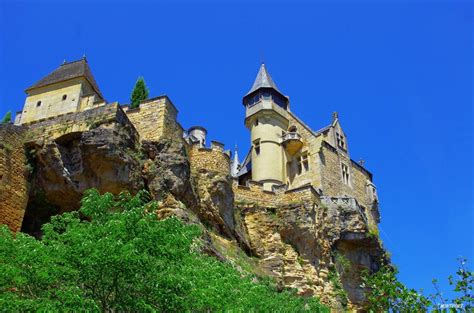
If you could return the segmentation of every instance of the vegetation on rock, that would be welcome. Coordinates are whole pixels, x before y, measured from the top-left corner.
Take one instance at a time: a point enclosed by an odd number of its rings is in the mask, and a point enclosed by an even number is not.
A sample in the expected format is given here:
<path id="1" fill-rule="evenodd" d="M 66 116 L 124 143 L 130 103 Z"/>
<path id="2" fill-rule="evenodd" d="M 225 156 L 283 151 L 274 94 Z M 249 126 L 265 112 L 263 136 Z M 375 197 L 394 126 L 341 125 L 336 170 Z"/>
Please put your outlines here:
<path id="1" fill-rule="evenodd" d="M 80 211 L 66 213 L 53 217 L 50 223 L 43 225 L 43 237 L 41 241 L 22 233 L 14 235 L 5 227 L 0 228 L 0 308 L 7 311 L 157 311 L 188 312 L 231 311 L 242 312 L 249 311 L 328 312 L 315 298 L 298 297 L 291 291 L 277 292 L 276 287 L 267 281 L 259 281 L 256 277 L 240 273 L 231 266 L 201 253 L 201 230 L 196 225 L 186 225 L 175 217 L 159 221 L 156 216 L 157 203 L 151 200 L 145 191 L 133 196 L 125 192 L 116 197 L 109 193 L 101 195 L 95 190 L 89 190 L 85 193 Z"/>
<path id="2" fill-rule="evenodd" d="M 132 92 L 130 102 L 131 108 L 137 108 L 142 100 L 144 100 L 148 99 L 149 93 L 149 92 L 148 88 L 147 88 L 143 77 L 139 77 L 136 83 Z"/>

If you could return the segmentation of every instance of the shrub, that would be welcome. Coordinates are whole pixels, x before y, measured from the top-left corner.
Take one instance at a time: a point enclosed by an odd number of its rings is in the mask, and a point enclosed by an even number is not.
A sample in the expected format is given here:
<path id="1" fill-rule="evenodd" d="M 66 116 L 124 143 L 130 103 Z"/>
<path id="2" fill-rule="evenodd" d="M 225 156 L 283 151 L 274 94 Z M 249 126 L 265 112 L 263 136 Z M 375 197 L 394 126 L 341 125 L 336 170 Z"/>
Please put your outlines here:
<path id="1" fill-rule="evenodd" d="M 80 211 L 54 216 L 51 221 L 43 226 L 43 237 L 41 241 L 19 232 L 15 237 L 6 227 L 0 228 L 0 308 L 7 311 L 127 311 L 152 312 L 157 311 L 186 312 L 233 311 L 239 312 L 254 311 L 295 311 L 328 312 L 315 298 L 296 297 L 292 291 L 277 292 L 275 287 L 267 280 L 254 283 L 255 277 L 239 273 L 229 265 L 199 252 L 201 230 L 196 226 L 187 225 L 175 218 L 158 221 L 155 213 L 156 205 L 144 191 L 134 196 L 123 192 L 118 198 L 108 193 L 101 195 L 95 190 L 90 190 L 85 193 Z"/>

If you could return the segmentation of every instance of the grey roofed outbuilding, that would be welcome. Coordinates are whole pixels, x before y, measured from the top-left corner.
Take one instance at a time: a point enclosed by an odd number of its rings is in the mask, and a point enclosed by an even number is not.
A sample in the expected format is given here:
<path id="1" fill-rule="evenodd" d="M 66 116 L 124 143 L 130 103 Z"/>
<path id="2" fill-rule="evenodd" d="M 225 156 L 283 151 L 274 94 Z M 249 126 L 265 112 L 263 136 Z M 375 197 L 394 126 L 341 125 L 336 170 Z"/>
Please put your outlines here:
<path id="1" fill-rule="evenodd" d="M 76 61 L 65 63 L 31 86 L 24 91 L 27 91 L 38 88 L 65 81 L 80 77 L 84 77 L 90 84 L 99 97 L 103 100 L 105 100 L 93 76 L 87 61 L 85 57 L 81 59 Z"/>
<path id="2" fill-rule="evenodd" d="M 278 89 L 267 70 L 264 63 L 262 63 L 260 67 L 253 85 L 249 92 L 244 96 L 246 96 L 261 88 L 270 88 L 274 89 L 280 93 L 281 94 L 282 94 Z"/>

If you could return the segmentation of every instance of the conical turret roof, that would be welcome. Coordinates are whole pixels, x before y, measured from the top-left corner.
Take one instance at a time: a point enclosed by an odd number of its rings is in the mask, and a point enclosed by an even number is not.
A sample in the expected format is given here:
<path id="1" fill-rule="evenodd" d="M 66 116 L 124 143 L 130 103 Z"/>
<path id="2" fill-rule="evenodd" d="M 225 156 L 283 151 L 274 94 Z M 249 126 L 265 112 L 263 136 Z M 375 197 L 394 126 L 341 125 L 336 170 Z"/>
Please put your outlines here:
<path id="1" fill-rule="evenodd" d="M 281 94 L 282 94 L 278 89 L 276 85 L 268 72 L 264 63 L 262 63 L 260 67 L 253 85 L 249 92 L 246 95 L 246 96 L 261 88 L 270 88 L 274 89 L 280 93 Z"/>

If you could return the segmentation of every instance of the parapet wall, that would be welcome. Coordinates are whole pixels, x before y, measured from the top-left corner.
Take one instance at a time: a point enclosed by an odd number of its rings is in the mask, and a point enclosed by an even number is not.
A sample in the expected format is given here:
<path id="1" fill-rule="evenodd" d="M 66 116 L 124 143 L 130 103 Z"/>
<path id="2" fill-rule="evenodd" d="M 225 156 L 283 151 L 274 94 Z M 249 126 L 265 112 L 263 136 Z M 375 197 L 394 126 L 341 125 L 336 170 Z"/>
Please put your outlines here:
<path id="1" fill-rule="evenodd" d="M 226 175 L 230 175 L 230 156 L 222 150 L 222 145 L 213 142 L 211 148 L 200 148 L 199 145 L 193 145 L 188 148 L 188 154 L 190 162 L 191 170 L 194 171 L 203 169 L 217 172 Z"/>
<path id="2" fill-rule="evenodd" d="M 134 108 L 132 109 L 127 106 L 124 106 L 124 110 L 130 120 L 134 125 L 138 132 L 141 140 L 157 140 L 161 138 L 180 139 L 183 137 L 183 130 L 181 126 L 177 121 L 177 115 L 178 111 L 167 96 L 160 96 L 155 98 L 149 99 L 141 102 L 138 108 Z"/>
<path id="3" fill-rule="evenodd" d="M 112 103 L 82 112 L 70 113 L 34 123 L 28 124 L 28 131 L 26 135 L 26 142 L 30 142 L 42 139 L 54 140 L 66 134 L 86 131 L 96 127 L 100 124 L 104 124 L 112 122 L 117 122 L 123 125 L 133 126 L 130 122 L 118 103 Z"/>
<path id="4" fill-rule="evenodd" d="M 16 232 L 21 229 L 22 223 L 26 208 L 28 199 L 28 183 L 27 176 L 26 159 L 24 147 L 24 138 L 26 131 L 24 127 L 11 125 L 0 125 L 0 220 L 2 224 L 6 224 L 12 231 Z"/>
<path id="5" fill-rule="evenodd" d="M 238 181 L 234 181 L 233 187 L 235 202 L 237 204 L 254 204 L 259 206 L 275 208 L 284 205 L 289 205 L 304 202 L 311 202 L 320 203 L 319 193 L 310 185 L 304 186 L 289 190 L 284 190 L 284 189 L 273 191 L 268 191 L 263 189 L 263 184 L 253 181 L 248 181 L 247 186 L 238 185 Z"/>

